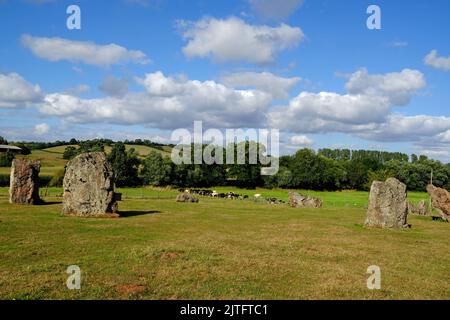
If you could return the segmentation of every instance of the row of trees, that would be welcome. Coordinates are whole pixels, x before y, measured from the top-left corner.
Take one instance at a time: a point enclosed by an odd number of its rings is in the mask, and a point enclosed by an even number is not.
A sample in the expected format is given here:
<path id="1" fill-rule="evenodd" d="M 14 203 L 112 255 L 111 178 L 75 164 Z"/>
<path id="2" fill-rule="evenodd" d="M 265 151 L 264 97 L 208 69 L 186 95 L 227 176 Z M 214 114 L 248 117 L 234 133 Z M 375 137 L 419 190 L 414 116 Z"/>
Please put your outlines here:
<path id="1" fill-rule="evenodd" d="M 371 184 L 375 180 L 384 180 L 390 177 L 394 177 L 406 184 L 409 190 L 424 191 L 431 180 L 431 174 L 433 174 L 433 183 L 437 186 L 450 189 L 450 164 L 444 164 L 438 161 L 429 159 L 425 156 L 418 157 L 414 155 L 410 159 L 406 154 L 371 151 L 328 150 L 330 149 L 321 150 L 317 153 L 308 149 L 302 149 L 292 156 L 285 156 L 280 158 L 280 169 L 278 174 L 265 180 L 266 186 L 286 188 L 294 188 L 322 190 L 340 190 L 344 189 L 365 190 L 369 189 Z"/>
<path id="2" fill-rule="evenodd" d="M 368 190 L 373 180 L 384 180 L 389 177 L 395 177 L 406 184 L 409 190 L 424 190 L 429 182 L 431 173 L 433 173 L 433 183 L 437 186 L 450 189 L 450 164 L 444 164 L 438 161 L 429 159 L 425 156 L 407 155 L 402 153 L 361 150 L 337 149 L 323 149 L 316 152 L 309 149 L 302 149 L 293 155 L 280 157 L 280 171 L 274 176 L 261 177 L 261 164 L 249 164 L 249 156 L 248 152 L 250 143 L 246 142 L 245 164 L 237 165 L 229 165 L 187 164 L 175 165 L 169 157 L 164 157 L 161 152 L 152 152 L 143 160 L 133 148 L 127 150 L 124 144 L 144 145 L 163 150 L 165 146 L 146 140 L 139 140 L 120 142 L 116 143 L 108 139 L 102 139 L 83 141 L 72 140 L 68 142 L 53 142 L 44 144 L 54 146 L 60 143 L 67 146 L 63 155 L 65 159 L 71 159 L 78 154 L 86 152 L 105 151 L 105 147 L 109 147 L 108 157 L 114 168 L 117 186 L 121 187 L 125 186 L 152 185 L 159 186 L 172 185 L 184 187 L 207 187 L 225 184 L 251 188 L 259 186 L 270 187 L 322 190 L 341 190 L 345 189 L 362 190 Z M 8 166 L 13 157 L 12 153 L 0 154 L 0 166 Z M 33 148 L 37 147 L 39 143 L 28 143 L 29 147 Z M 0 137 L 0 143 L 7 144 L 6 140 Z M 223 150 L 224 164 L 227 151 Z M 237 152 L 237 146 L 235 146 L 235 159 Z"/>
<path id="3" fill-rule="evenodd" d="M 145 184 L 156 185 L 175 185 L 191 187 L 205 187 L 214 185 L 227 184 L 250 188 L 260 186 L 272 188 L 324 190 L 368 190 L 373 180 L 385 180 L 390 177 L 395 177 L 406 184 L 410 191 L 425 191 L 433 173 L 433 183 L 437 186 L 450 189 L 450 164 L 444 164 L 438 161 L 429 159 L 425 156 L 417 157 L 413 156 L 410 161 L 409 156 L 399 153 L 376 152 L 370 151 L 351 151 L 349 157 L 329 157 L 330 150 L 315 152 L 309 149 L 303 149 L 291 156 L 284 156 L 280 158 L 280 168 L 278 173 L 274 176 L 261 177 L 260 172 L 261 166 L 248 164 L 242 165 L 175 165 L 168 159 L 157 153 L 150 154 L 144 161 L 141 173 Z M 336 150 L 337 155 L 342 150 Z"/>

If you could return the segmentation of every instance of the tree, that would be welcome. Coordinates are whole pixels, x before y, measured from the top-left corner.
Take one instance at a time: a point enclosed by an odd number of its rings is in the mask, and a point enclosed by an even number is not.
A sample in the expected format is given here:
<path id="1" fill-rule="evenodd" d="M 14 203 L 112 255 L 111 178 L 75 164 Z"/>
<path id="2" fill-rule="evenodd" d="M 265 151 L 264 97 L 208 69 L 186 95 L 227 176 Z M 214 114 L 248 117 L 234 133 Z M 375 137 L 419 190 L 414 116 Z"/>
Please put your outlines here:
<path id="1" fill-rule="evenodd" d="M 15 157 L 13 153 L 9 151 L 8 152 L 0 154 L 0 167 L 10 167 Z"/>
<path id="2" fill-rule="evenodd" d="M 135 186 L 139 184 L 138 171 L 139 166 L 140 162 L 134 149 L 130 149 L 127 153 L 125 145 L 121 141 L 113 145 L 111 153 L 107 156 L 113 168 L 115 177 L 115 182 L 117 187 L 123 187 L 127 186 L 130 187 Z"/>
<path id="3" fill-rule="evenodd" d="M 367 166 L 363 161 L 359 160 L 352 160 L 345 163 L 344 165 L 346 172 L 346 180 L 347 188 L 351 189 L 360 190 L 364 189 L 367 185 L 369 168 Z"/>
<path id="4" fill-rule="evenodd" d="M 250 154 L 250 150 L 255 153 L 262 154 L 263 153 L 259 151 L 265 151 L 259 148 L 264 148 L 264 146 L 253 141 L 245 141 L 234 145 L 235 163 L 229 166 L 228 177 L 236 181 L 236 185 L 241 187 L 250 188 L 254 188 L 262 184 L 261 170 L 262 166 L 257 160 L 255 164 L 251 164 Z M 237 163 L 239 159 L 239 154 L 241 150 L 245 152 L 241 155 L 245 163 Z"/>
<path id="5" fill-rule="evenodd" d="M 1 136 L 0 137 L 0 145 L 8 145 L 8 141 Z"/>
<path id="6" fill-rule="evenodd" d="M 78 153 L 78 151 L 76 147 L 70 146 L 68 147 L 66 147 L 64 152 L 63 155 L 63 159 L 68 160 L 70 160 L 75 157 Z"/>
<path id="7" fill-rule="evenodd" d="M 29 147 L 22 143 L 16 144 L 16 146 L 20 148 L 21 148 L 21 154 L 24 155 L 30 155 L 31 153 L 31 151 Z"/>
<path id="8" fill-rule="evenodd" d="M 145 184 L 155 186 L 162 186 L 167 185 L 171 183 L 172 165 L 169 159 L 162 157 L 161 153 L 155 151 L 151 151 L 145 159 L 143 163 L 143 168 L 141 173 Z"/>
<path id="9" fill-rule="evenodd" d="M 102 140 L 88 140 L 90 141 L 86 141 L 80 142 L 78 152 L 78 154 L 89 152 L 104 152 L 104 144 Z"/>
<path id="10" fill-rule="evenodd" d="M 322 185 L 322 177 L 320 157 L 317 156 L 313 150 L 309 149 L 303 149 L 298 151 L 293 157 L 292 162 L 290 169 L 292 173 L 292 186 L 296 188 L 307 189 L 321 189 Z"/>

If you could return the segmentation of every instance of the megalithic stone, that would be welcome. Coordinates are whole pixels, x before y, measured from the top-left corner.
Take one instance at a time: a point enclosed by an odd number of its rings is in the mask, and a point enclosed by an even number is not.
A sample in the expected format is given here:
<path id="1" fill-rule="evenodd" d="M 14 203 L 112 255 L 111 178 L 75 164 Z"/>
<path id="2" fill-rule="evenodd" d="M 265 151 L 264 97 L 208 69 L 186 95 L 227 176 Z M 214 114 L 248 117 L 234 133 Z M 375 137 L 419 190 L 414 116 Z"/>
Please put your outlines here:
<path id="1" fill-rule="evenodd" d="M 81 154 L 74 158 L 67 164 L 66 171 L 63 183 L 63 214 L 81 216 L 117 217 L 118 207 L 114 190 L 114 173 L 111 165 L 103 152 L 95 152 Z"/>
<path id="2" fill-rule="evenodd" d="M 387 182 L 374 181 L 371 187 L 369 199 L 369 203 L 365 225 L 369 227 L 386 228 L 406 228 L 410 226 L 407 223 L 408 207 L 407 200 L 406 185 L 394 178 L 390 178 L 385 181 Z"/>
<path id="3" fill-rule="evenodd" d="M 40 162 L 27 159 L 14 159 L 12 163 L 10 181 L 10 187 L 9 191 L 11 204 L 28 204 L 32 205 L 37 204 L 41 201 L 39 195 L 39 182 Z"/>
<path id="4" fill-rule="evenodd" d="M 435 187 L 435 186 L 431 184 L 427 186 L 427 191 L 429 194 L 431 198 L 432 203 L 432 207 L 439 212 L 444 220 L 450 221 L 450 193 L 446 190 L 441 188 Z"/>

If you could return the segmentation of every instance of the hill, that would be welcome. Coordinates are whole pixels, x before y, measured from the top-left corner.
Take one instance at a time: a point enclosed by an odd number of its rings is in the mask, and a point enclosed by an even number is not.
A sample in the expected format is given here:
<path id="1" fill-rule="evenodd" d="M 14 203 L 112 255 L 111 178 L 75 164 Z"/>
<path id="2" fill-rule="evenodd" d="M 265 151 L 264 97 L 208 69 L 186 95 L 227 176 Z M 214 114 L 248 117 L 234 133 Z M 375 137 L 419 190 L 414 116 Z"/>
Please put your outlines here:
<path id="1" fill-rule="evenodd" d="M 63 170 L 68 160 L 63 159 L 63 154 L 65 150 L 69 145 L 64 145 L 60 146 L 52 147 L 40 150 L 32 150 L 32 154 L 25 156 L 18 156 L 18 158 L 23 157 L 29 158 L 33 160 L 37 160 L 41 161 L 41 169 L 40 176 L 54 176 L 58 171 Z M 131 145 L 127 144 L 126 147 L 127 150 L 134 148 L 137 152 L 140 158 L 145 158 L 150 152 L 154 151 L 160 153 L 164 156 L 170 156 L 171 151 L 171 147 L 167 146 L 163 146 L 162 150 L 155 148 L 146 146 L 138 145 Z M 10 174 L 10 167 L 0 167 L 0 174 Z M 108 155 L 111 151 L 111 147 L 106 146 L 105 151 Z M 78 147 L 78 145 L 71 145 L 69 146 Z"/>

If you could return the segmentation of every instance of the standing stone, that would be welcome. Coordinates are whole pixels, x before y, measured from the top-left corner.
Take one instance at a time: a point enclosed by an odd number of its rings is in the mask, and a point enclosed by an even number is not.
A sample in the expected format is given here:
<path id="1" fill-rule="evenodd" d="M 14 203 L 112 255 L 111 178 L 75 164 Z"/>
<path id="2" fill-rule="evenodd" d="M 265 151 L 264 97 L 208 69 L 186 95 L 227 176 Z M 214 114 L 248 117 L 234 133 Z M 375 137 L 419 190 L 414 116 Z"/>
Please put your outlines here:
<path id="1" fill-rule="evenodd" d="M 103 152 L 95 152 L 93 153 L 85 153 L 79 155 L 69 162 L 67 166 L 63 184 L 64 191 L 63 198 L 63 214 L 82 216 L 94 216 L 117 217 L 117 204 L 114 191 L 114 175 L 112 167 Z"/>
<path id="2" fill-rule="evenodd" d="M 427 186 L 427 191 L 429 194 L 431 198 L 432 202 L 432 207 L 438 211 L 441 215 L 444 220 L 450 221 L 450 193 L 446 190 L 441 188 L 435 187 L 435 186 L 431 184 Z"/>
<path id="3" fill-rule="evenodd" d="M 39 183 L 40 161 L 32 161 L 28 159 L 14 159 L 12 163 L 10 181 L 10 204 L 37 204 L 41 201 L 39 197 Z"/>
<path id="4" fill-rule="evenodd" d="M 369 203 L 365 225 L 369 227 L 388 228 L 404 228 L 409 227 L 407 223 L 408 208 L 406 188 L 406 185 L 394 178 L 390 178 L 385 181 L 387 182 L 374 181 L 371 187 L 369 199 Z"/>
<path id="5" fill-rule="evenodd" d="M 289 205 L 294 208 L 322 208 L 323 204 L 321 199 L 305 196 L 302 195 L 296 192 L 290 192 L 289 195 Z"/>

